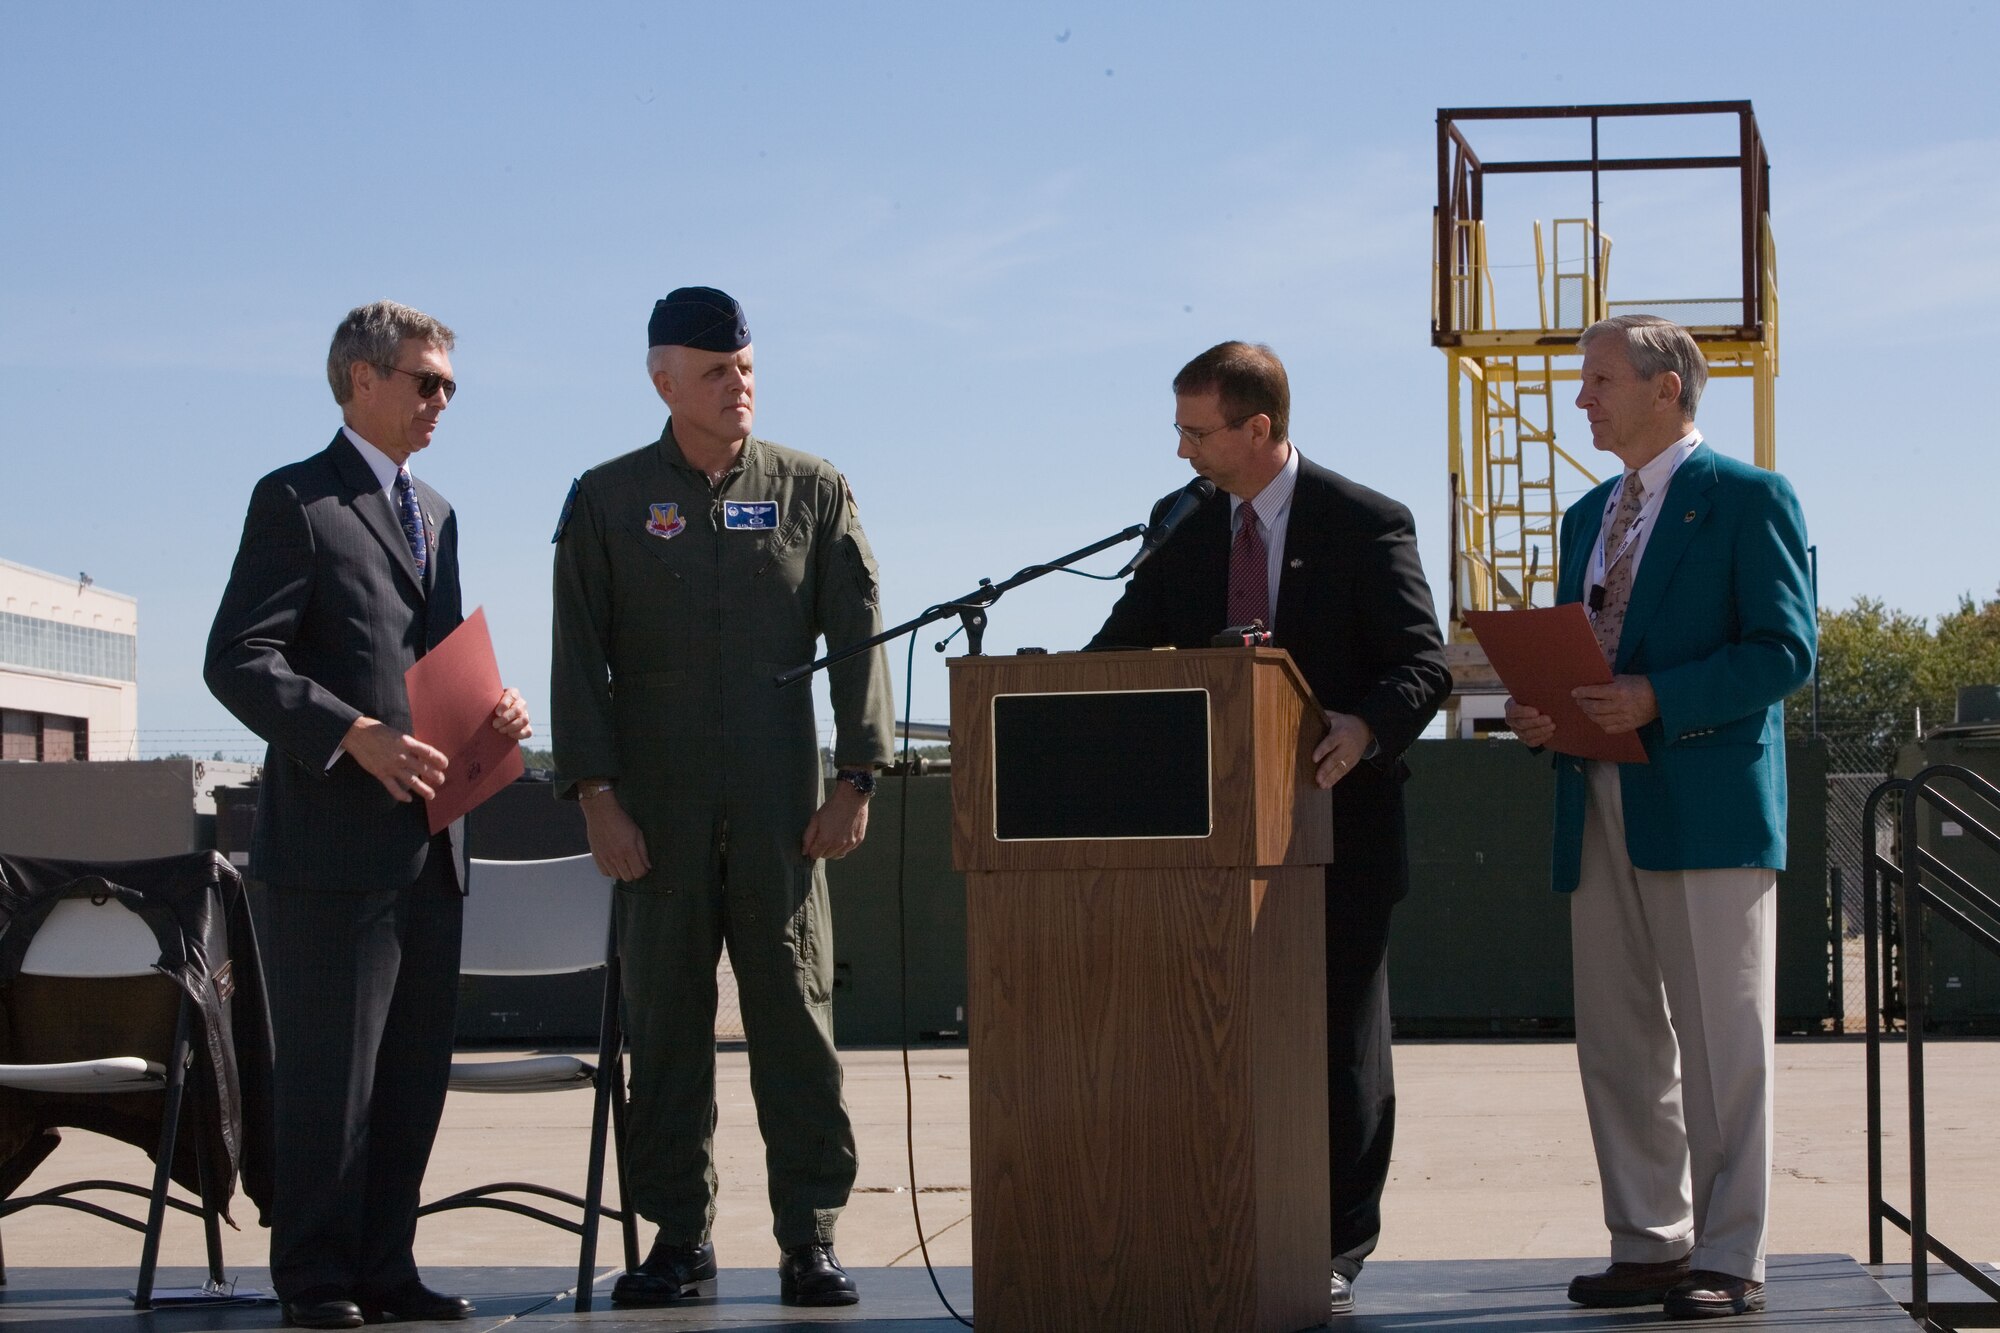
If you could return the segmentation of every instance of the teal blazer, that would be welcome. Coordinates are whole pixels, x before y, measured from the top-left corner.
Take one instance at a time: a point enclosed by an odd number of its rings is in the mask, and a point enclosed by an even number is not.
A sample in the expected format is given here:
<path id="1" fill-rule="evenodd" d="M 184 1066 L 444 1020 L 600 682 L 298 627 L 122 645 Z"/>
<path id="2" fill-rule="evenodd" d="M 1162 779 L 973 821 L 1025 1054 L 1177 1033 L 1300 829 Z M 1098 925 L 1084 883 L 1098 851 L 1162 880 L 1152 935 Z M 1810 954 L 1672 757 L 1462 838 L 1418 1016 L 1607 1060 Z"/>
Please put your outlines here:
<path id="1" fill-rule="evenodd" d="M 1650 763 L 1619 765 L 1628 852 L 1635 867 L 1651 870 L 1751 867 L 1781 869 L 1785 865 L 1787 800 L 1782 701 L 1811 677 L 1816 649 L 1816 605 L 1808 574 L 1804 520 L 1795 493 L 1784 477 L 1719 454 L 1699 444 L 1674 474 L 1635 575 L 1614 671 L 1650 679 L 1661 715 L 1638 732 Z M 1575 890 L 1579 877 L 1587 782 L 1584 761 L 1558 753 L 1552 881 L 1558 893 Z M 1613 476 L 1566 511 L 1561 527 L 1558 602 L 1580 602 L 1609 493 L 1623 478 Z"/>

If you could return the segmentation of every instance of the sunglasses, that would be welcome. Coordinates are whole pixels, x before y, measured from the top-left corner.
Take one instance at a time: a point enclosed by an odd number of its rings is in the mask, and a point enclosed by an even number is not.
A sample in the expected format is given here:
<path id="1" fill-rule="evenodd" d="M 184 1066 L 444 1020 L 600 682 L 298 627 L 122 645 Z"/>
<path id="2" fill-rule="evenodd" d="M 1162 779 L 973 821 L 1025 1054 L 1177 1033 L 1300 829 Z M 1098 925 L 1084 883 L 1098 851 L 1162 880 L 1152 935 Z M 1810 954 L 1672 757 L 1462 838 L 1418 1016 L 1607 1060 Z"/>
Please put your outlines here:
<path id="1" fill-rule="evenodd" d="M 411 371 L 392 365 L 377 363 L 378 368 L 410 376 L 417 381 L 420 396 L 427 399 L 442 391 L 445 399 L 448 403 L 455 394 L 457 386 L 455 380 L 433 371 Z"/>

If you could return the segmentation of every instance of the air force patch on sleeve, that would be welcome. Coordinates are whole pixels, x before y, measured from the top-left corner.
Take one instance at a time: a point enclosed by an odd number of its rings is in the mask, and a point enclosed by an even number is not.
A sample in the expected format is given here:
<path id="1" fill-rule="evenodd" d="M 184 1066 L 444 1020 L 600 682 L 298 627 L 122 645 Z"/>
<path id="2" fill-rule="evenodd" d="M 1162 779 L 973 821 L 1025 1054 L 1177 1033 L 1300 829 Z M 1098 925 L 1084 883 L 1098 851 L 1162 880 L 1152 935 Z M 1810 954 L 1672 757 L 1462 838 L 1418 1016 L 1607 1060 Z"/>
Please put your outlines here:
<path id="1" fill-rule="evenodd" d="M 740 531 L 761 531 L 772 530 L 777 527 L 778 505 L 776 501 L 743 501 L 739 502 L 725 502 L 723 509 L 723 525 L 725 530 Z"/>

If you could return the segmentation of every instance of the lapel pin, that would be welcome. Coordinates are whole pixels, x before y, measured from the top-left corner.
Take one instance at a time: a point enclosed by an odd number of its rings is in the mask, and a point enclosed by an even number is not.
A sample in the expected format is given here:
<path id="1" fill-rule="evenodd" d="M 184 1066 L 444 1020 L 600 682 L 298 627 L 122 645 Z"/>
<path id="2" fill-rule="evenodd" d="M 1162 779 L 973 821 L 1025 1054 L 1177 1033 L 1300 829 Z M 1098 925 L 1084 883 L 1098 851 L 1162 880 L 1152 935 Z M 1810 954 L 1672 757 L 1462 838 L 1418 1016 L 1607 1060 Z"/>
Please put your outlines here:
<path id="1" fill-rule="evenodd" d="M 1684 514 L 1683 522 L 1685 523 L 1694 521 L 1696 517 L 1696 511 L 1690 510 Z"/>
<path id="2" fill-rule="evenodd" d="M 1292 569 L 1297 569 L 1302 567 L 1304 563 L 1302 558 L 1296 557 L 1292 557 L 1288 563 L 1288 567 Z"/>

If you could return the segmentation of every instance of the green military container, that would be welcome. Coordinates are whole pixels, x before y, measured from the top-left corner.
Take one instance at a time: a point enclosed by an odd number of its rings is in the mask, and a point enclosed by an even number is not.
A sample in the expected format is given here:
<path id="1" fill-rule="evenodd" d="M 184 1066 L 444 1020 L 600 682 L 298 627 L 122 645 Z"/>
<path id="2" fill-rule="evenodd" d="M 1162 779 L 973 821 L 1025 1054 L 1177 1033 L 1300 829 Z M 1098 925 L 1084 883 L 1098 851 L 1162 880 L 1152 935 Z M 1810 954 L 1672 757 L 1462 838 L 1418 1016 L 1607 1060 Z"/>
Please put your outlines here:
<path id="1" fill-rule="evenodd" d="M 1398 1036 L 1536 1035 L 1573 1033 L 1568 901 L 1549 889 L 1554 782 L 1550 761 L 1509 739 L 1419 741 L 1408 754 L 1412 777 L 1406 791 L 1412 883 L 1393 920 L 1390 960 L 1392 1005 Z M 1777 1004 L 1781 1032 L 1816 1032 L 1833 1013 L 1829 983 L 1829 904 L 1825 825 L 1826 747 L 1817 740 L 1788 744 L 1788 866 L 1778 880 Z"/>
<path id="2" fill-rule="evenodd" d="M 1394 916 L 1391 945 L 1392 1005 L 1398 1036 L 1565 1035 L 1573 1031 L 1567 900 L 1549 889 L 1553 777 L 1549 761 L 1510 740 L 1420 741 L 1408 755 L 1413 777 L 1407 789 L 1412 890 Z M 965 1027 L 965 908 L 963 876 L 951 867 L 949 776 L 934 773 L 912 779 L 906 884 L 909 1014 L 905 1024 L 899 1001 L 896 870 L 902 799 L 897 778 L 885 778 L 871 806 L 868 840 L 855 853 L 828 866 L 835 924 L 835 1035 L 843 1046 L 962 1040 Z M 1818 1031 L 1830 1015 L 1828 891 L 1824 799 L 1827 763 L 1822 742 L 1790 744 L 1790 865 L 1779 877 L 1778 1006 L 1782 1032 Z"/>
<path id="3" fill-rule="evenodd" d="M 1940 1032 L 2000 1033 L 2000 958 L 1949 922 L 1926 913 L 1925 950 L 1929 1028 Z M 2000 786 L 2000 688 L 1985 686 L 1962 690 L 1957 721 L 1934 730 L 1918 742 L 1904 746 L 1898 757 L 1897 776 L 1911 777 L 1924 768 L 1944 764 L 1959 765 Z M 1920 838 L 1925 849 L 1986 893 L 2000 899 L 2000 856 L 1958 818 L 1925 801 L 1920 816 Z M 1945 780 L 1938 785 L 1939 793 L 1991 828 L 2000 826 L 2000 813 L 1960 782 Z M 1986 929 L 2000 929 L 1988 915 Z"/>
<path id="4" fill-rule="evenodd" d="M 909 835 L 903 889 L 908 987 L 908 1026 L 903 1019 L 898 933 L 897 866 L 903 816 L 904 778 L 884 776 L 870 805 L 868 834 L 861 848 L 827 865 L 834 920 L 835 984 L 834 1020 L 837 1043 L 845 1046 L 964 1041 L 966 990 L 965 877 L 953 868 L 950 843 L 951 785 L 948 773 L 928 773 L 908 779 Z"/>
<path id="5" fill-rule="evenodd" d="M 1573 1029 L 1568 901 L 1549 888 L 1554 777 L 1550 761 L 1509 738 L 1419 741 L 1407 755 L 1412 776 L 1405 789 L 1412 888 L 1393 916 L 1390 955 L 1391 1006 L 1399 1036 L 1523 1035 L 1565 1033 Z"/>

